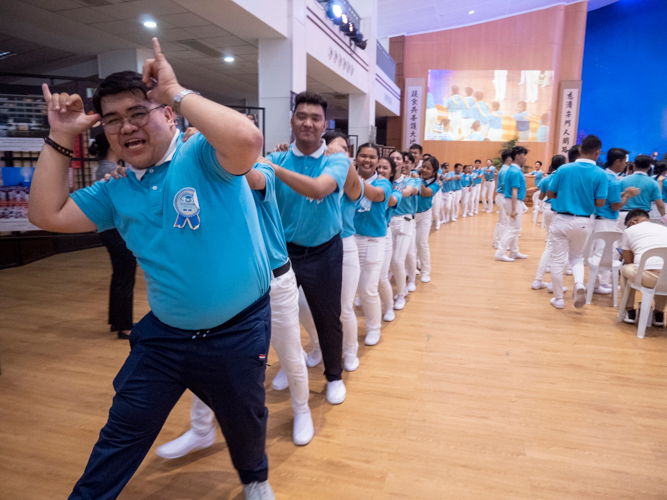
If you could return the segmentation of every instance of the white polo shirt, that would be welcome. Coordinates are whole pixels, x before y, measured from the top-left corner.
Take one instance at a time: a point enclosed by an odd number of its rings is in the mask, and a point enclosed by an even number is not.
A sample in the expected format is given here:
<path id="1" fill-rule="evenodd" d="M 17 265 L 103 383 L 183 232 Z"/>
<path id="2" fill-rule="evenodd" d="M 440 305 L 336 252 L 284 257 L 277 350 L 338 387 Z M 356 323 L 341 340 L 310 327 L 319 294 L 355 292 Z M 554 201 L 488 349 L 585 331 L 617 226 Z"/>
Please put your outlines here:
<path id="1" fill-rule="evenodd" d="M 638 266 L 641 260 L 642 254 L 649 250 L 661 247 L 667 247 L 667 227 L 646 221 L 637 224 L 628 228 L 624 231 L 622 242 L 622 250 L 633 251 L 634 257 L 634 264 Z M 663 266 L 663 261 L 659 258 L 655 257 L 648 260 L 645 267 L 646 270 L 660 270 Z"/>

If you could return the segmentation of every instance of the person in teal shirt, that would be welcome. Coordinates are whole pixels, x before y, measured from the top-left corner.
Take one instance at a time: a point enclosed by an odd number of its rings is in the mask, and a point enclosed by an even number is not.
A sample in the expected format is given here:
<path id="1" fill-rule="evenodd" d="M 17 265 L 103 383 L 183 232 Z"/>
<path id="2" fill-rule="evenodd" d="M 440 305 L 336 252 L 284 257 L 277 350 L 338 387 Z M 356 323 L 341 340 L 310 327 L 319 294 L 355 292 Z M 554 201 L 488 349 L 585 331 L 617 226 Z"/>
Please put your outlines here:
<path id="1" fill-rule="evenodd" d="M 481 190 L 481 197 L 483 205 L 483 211 L 489 213 L 493 213 L 493 208 L 495 189 L 495 178 L 496 170 L 491 159 L 487 159 L 485 167 L 483 169 L 482 167 L 483 183 Z"/>
<path id="2" fill-rule="evenodd" d="M 477 159 L 474 163 L 473 177 L 472 196 L 473 215 L 478 215 L 480 198 L 481 196 L 482 184 L 484 177 L 481 166 L 481 160 Z"/>
<path id="3" fill-rule="evenodd" d="M 463 189 L 462 180 L 463 182 L 463 165 L 457 162 L 454 166 L 454 171 L 450 177 L 450 181 L 452 189 L 452 221 L 455 222 L 458 217 L 462 199 Z"/>
<path id="4" fill-rule="evenodd" d="M 145 272 L 151 311 L 133 327 L 130 337 L 131 351 L 114 384 L 117 394 L 84 473 L 75 486 L 70 499 L 118 497 L 152 445 L 168 415 L 187 387 L 210 406 L 221 424 L 233 462 L 245 487 L 246 498 L 274 497 L 269 485 L 265 444 L 267 413 L 263 385 L 271 331 L 269 293 L 271 270 L 253 197 L 243 175 L 250 170 L 261 152 L 263 139 L 258 129 L 241 114 L 182 88 L 157 41 L 153 39 L 154 58 L 144 65 L 144 77 L 132 71 L 111 74 L 101 81 L 92 99 L 96 114 L 86 115 L 81 96 L 54 94 L 44 85 L 50 129 L 49 140 L 40 155 L 31 187 L 30 219 L 35 225 L 54 232 L 84 232 L 117 228 Z M 100 120 L 112 148 L 132 168 L 126 178 L 98 183 L 69 195 L 68 166 L 75 139 Z M 173 108 L 201 131 L 200 137 L 183 144 L 177 131 Z"/>
<path id="5" fill-rule="evenodd" d="M 511 165 L 507 170 L 502 180 L 505 212 L 509 216 L 507 227 L 495 254 L 495 259 L 499 261 L 511 262 L 517 259 L 524 259 L 528 257 L 519 252 L 519 240 L 525 206 L 524 201 L 526 190 L 526 184 L 523 169 L 528 151 L 525 147 L 516 146 L 509 152 L 512 159 Z M 509 257 L 505 254 L 509 250 Z"/>
<path id="6" fill-rule="evenodd" d="M 662 198 L 662 194 L 658 182 L 648 176 L 648 172 L 651 167 L 652 161 L 648 155 L 638 155 L 634 161 L 634 173 L 625 177 L 621 181 L 621 190 L 623 191 L 629 187 L 635 187 L 639 189 L 639 194 L 627 200 L 627 201 L 621 209 L 619 215 L 619 229 L 624 225 L 625 217 L 629 211 L 635 208 L 640 208 L 648 212 L 651 212 L 651 203 L 654 202 L 659 213 L 664 223 L 667 222 L 667 217 L 665 217 L 665 205 Z"/>
<path id="7" fill-rule="evenodd" d="M 416 238 L 416 243 L 418 256 L 421 263 L 421 281 L 425 283 L 430 282 L 431 262 L 428 242 L 428 238 L 432 221 L 432 200 L 438 191 L 437 174 L 439 163 L 435 157 L 432 156 L 424 161 L 423 167 L 421 173 L 422 186 L 418 200 L 416 219 L 415 217 L 417 231 Z"/>
<path id="8" fill-rule="evenodd" d="M 498 173 L 495 202 L 498 209 L 498 219 L 495 227 L 492 247 L 497 249 L 509 223 L 509 214 L 505 213 L 504 194 L 504 182 L 505 176 L 512 162 L 510 150 L 504 150 L 501 154 L 501 159 L 503 163 Z"/>
<path id="9" fill-rule="evenodd" d="M 461 203 L 462 209 L 462 217 L 473 216 L 471 215 L 472 201 L 471 203 L 472 195 L 472 186 L 473 182 L 472 177 L 472 165 L 465 165 L 463 173 L 461 180 L 462 192 L 462 199 Z"/>

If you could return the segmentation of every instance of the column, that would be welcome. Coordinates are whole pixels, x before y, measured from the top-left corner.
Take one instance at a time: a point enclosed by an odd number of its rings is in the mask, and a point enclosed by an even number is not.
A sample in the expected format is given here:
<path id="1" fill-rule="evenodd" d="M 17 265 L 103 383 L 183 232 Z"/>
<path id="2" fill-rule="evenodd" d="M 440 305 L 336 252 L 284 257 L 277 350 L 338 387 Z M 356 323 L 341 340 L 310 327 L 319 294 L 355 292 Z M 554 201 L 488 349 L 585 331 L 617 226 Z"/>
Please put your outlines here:
<path id="1" fill-rule="evenodd" d="M 138 48 L 136 49 L 124 49 L 102 53 L 97 55 L 98 65 L 98 74 L 100 78 L 104 78 L 113 73 L 131 70 L 141 73 L 145 61 L 153 57 L 153 52 L 147 49 Z"/>

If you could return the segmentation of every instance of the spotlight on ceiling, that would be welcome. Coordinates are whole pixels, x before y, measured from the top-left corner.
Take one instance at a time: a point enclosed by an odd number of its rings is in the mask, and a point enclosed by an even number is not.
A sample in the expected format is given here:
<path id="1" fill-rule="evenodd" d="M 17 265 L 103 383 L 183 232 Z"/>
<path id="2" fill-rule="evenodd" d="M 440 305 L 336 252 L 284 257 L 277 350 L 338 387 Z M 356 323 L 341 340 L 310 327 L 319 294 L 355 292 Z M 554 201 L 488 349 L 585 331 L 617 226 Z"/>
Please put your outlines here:
<path id="1" fill-rule="evenodd" d="M 157 27 L 157 23 L 153 21 L 146 21 L 142 24 L 147 28 L 153 29 Z"/>
<path id="2" fill-rule="evenodd" d="M 234 60 L 236 59 L 232 56 L 227 56 L 222 59 L 226 62 L 229 63 L 236 61 Z"/>
<path id="3" fill-rule="evenodd" d="M 355 42 L 356 46 L 362 50 L 365 50 L 367 46 L 367 40 L 362 40 L 358 42 Z"/>
<path id="4" fill-rule="evenodd" d="M 343 8 L 339 0 L 332 0 L 327 3 L 326 8 L 326 14 L 334 23 L 338 25 L 342 24 L 342 17 L 344 14 Z"/>
<path id="5" fill-rule="evenodd" d="M 469 13 L 470 15 L 476 13 L 474 12 L 476 11 L 473 10 L 469 11 Z"/>
<path id="6" fill-rule="evenodd" d="M 350 37 L 354 37 L 357 33 L 358 31 L 354 23 L 350 22 L 349 24 L 348 22 L 348 27 L 345 33 L 346 36 Z"/>
<path id="7" fill-rule="evenodd" d="M 357 44 L 363 41 L 363 35 L 361 32 L 357 31 L 352 37 L 351 35 L 351 40 L 356 44 Z"/>

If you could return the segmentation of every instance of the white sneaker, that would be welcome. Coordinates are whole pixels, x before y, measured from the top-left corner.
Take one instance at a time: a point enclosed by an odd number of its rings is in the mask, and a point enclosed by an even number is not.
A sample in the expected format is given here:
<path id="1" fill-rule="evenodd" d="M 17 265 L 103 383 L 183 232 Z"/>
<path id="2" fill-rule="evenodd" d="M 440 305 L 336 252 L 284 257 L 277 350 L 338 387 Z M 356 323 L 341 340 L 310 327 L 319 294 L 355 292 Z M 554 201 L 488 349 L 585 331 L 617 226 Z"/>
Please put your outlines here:
<path id="1" fill-rule="evenodd" d="M 507 256 L 506 254 L 502 253 L 503 254 L 496 253 L 494 256 L 495 260 L 499 261 L 508 262 L 512 262 L 515 260 L 512 258 Z"/>
<path id="2" fill-rule="evenodd" d="M 379 341 L 381 336 L 381 332 L 377 330 L 377 332 L 370 333 L 370 332 L 366 334 L 365 340 L 365 344 L 369 346 L 373 346 L 377 344 Z"/>
<path id="3" fill-rule="evenodd" d="M 532 283 L 531 288 L 534 290 L 538 290 L 542 289 L 547 288 L 547 284 L 540 280 L 536 280 Z"/>
<path id="4" fill-rule="evenodd" d="M 415 292 L 416 290 L 416 286 L 414 281 L 408 281 L 407 288 L 409 293 L 410 292 Z"/>
<path id="5" fill-rule="evenodd" d="M 293 435 L 293 443 L 298 446 L 303 446 L 309 443 L 312 439 L 314 435 L 314 429 L 310 409 L 305 413 L 294 414 Z"/>
<path id="6" fill-rule="evenodd" d="M 498 244 L 494 242 L 493 241 L 492 246 L 494 249 L 498 249 Z"/>
<path id="7" fill-rule="evenodd" d="M 402 296 L 397 296 L 399 297 L 395 299 L 394 308 L 396 310 L 403 310 L 406 304 L 405 298 Z"/>
<path id="8" fill-rule="evenodd" d="M 245 496 L 245 500 L 275 500 L 275 496 L 268 482 L 268 481 L 259 482 L 258 481 L 247 484 L 243 484 L 243 488 Z"/>
<path id="9" fill-rule="evenodd" d="M 546 287 L 549 292 L 553 293 L 553 283 L 549 282 L 550 283 L 546 283 Z M 562 289 L 563 292 L 565 292 L 569 289 L 567 287 L 563 286 Z"/>
<path id="10" fill-rule="evenodd" d="M 421 282 L 426 283 L 430 282 L 431 280 L 430 275 L 424 274 L 423 274 L 421 278 Z"/>
<path id="11" fill-rule="evenodd" d="M 214 426 L 209 432 L 203 435 L 197 434 L 192 428 L 178 438 L 158 447 L 156 450 L 157 455 L 165 459 L 174 459 L 182 457 L 194 451 L 207 448 L 214 444 L 216 440 L 216 430 Z"/>
<path id="12" fill-rule="evenodd" d="M 272 388 L 278 391 L 281 391 L 288 388 L 288 380 L 285 371 L 281 368 L 274 378 L 272 382 Z"/>
<path id="13" fill-rule="evenodd" d="M 554 307 L 558 309 L 563 309 L 564 307 L 564 300 L 562 299 L 556 299 L 555 297 L 550 300 L 550 304 Z"/>
<path id="14" fill-rule="evenodd" d="M 322 352 L 320 348 L 319 347 L 313 348 L 313 349 L 307 357 L 306 362 L 307 366 L 309 367 L 313 367 L 320 363 L 322 360 Z"/>
<path id="15" fill-rule="evenodd" d="M 361 307 L 361 301 L 359 297 L 357 296 L 354 301 L 354 306 L 357 307 Z"/>
<path id="16" fill-rule="evenodd" d="M 343 365 L 344 365 L 344 369 L 349 372 L 354 371 L 359 367 L 360 363 L 358 356 L 344 356 Z"/>
<path id="17" fill-rule="evenodd" d="M 585 305 L 586 301 L 586 291 L 584 286 L 578 283 L 574 287 L 574 304 L 575 308 L 581 308 Z"/>
<path id="18" fill-rule="evenodd" d="M 435 230 L 439 230 L 441 224 L 439 223 L 441 222 L 439 222 L 435 224 Z"/>
<path id="19" fill-rule="evenodd" d="M 566 274 L 566 275 L 570 276 L 573 275 L 573 272 L 571 268 L 569 269 L 567 269 Z"/>
<path id="20" fill-rule="evenodd" d="M 346 394 L 346 389 L 344 384 L 342 380 L 337 380 L 335 381 L 327 382 L 327 400 L 330 404 L 334 405 L 341 404 L 345 400 Z"/>
<path id="21" fill-rule="evenodd" d="M 510 258 L 517 259 L 527 259 L 528 256 L 519 252 L 515 253 L 510 253 Z"/>
<path id="22" fill-rule="evenodd" d="M 464 214 L 463 213 L 462 218 L 466 218 L 467 216 L 468 215 Z"/>
<path id="23" fill-rule="evenodd" d="M 392 308 L 383 315 L 383 321 L 388 322 L 395 320 L 395 314 Z"/>
<path id="24" fill-rule="evenodd" d="M 612 286 L 610 285 L 609 285 L 602 284 L 597 287 L 595 287 L 594 292 L 595 294 L 599 294 L 606 295 L 611 294 L 613 290 Z"/>
<path id="25" fill-rule="evenodd" d="M 416 275 L 417 275 L 421 274 L 421 272 L 418 266 L 416 270 Z"/>

